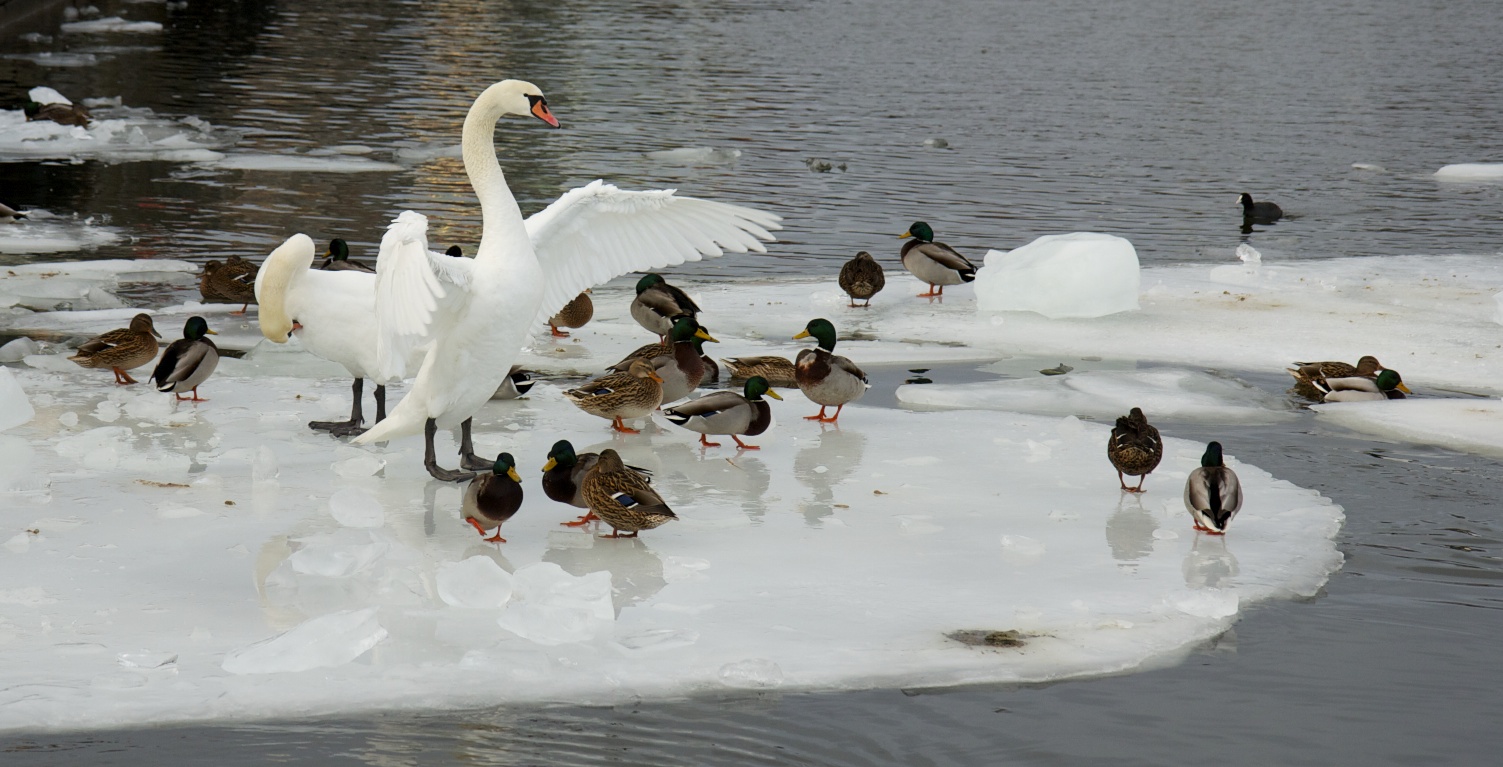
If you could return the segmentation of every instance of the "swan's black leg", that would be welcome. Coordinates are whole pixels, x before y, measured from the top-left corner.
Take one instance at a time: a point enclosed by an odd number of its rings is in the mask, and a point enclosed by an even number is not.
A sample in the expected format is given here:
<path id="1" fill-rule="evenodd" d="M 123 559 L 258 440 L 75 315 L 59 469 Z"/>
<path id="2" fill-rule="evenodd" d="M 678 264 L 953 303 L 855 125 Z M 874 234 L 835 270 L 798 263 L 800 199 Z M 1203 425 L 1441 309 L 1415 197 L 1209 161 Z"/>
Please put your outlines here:
<path id="1" fill-rule="evenodd" d="M 350 420 L 343 422 L 314 421 L 308 424 L 311 429 L 329 431 L 332 435 L 342 437 L 356 435 L 363 431 L 363 410 L 362 405 L 363 379 L 355 378 L 352 385 L 353 401 Z"/>
<path id="2" fill-rule="evenodd" d="M 441 481 L 450 481 L 455 482 L 473 479 L 476 474 L 472 472 L 457 470 L 447 470 L 440 467 L 437 462 L 434 444 L 434 438 L 437 430 L 436 421 L 430 418 L 425 423 L 425 455 L 424 464 L 431 476 Z"/>
<path id="3" fill-rule="evenodd" d="M 461 439 L 460 452 L 462 468 L 477 471 L 487 470 L 493 468 L 494 462 L 485 460 L 475 455 L 472 440 L 472 418 L 464 421 L 461 425 Z"/>

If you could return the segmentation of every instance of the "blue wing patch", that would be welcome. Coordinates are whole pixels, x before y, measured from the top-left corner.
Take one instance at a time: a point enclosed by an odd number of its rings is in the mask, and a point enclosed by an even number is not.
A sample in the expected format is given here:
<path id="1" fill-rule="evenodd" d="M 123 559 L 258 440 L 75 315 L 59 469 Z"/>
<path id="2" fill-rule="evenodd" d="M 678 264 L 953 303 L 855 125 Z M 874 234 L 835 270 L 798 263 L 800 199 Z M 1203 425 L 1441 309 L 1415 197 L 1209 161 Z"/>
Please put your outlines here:
<path id="1" fill-rule="evenodd" d="M 612 495 L 612 498 L 624 508 L 631 508 L 639 504 L 639 502 L 627 493 L 621 492 Z"/>

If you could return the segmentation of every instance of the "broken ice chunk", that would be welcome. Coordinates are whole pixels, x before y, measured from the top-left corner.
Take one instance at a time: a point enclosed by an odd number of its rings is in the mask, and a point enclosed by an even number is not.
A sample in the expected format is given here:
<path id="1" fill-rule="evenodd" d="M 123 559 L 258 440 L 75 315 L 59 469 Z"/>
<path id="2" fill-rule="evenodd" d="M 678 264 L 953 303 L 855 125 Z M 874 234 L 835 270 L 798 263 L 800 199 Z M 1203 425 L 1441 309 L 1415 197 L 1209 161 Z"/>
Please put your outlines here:
<path id="1" fill-rule="evenodd" d="M 762 689 L 780 686 L 784 679 L 783 671 L 777 663 L 769 659 L 758 658 L 725 664 L 718 673 L 719 681 L 728 687 Z"/>
<path id="2" fill-rule="evenodd" d="M 344 526 L 355 528 L 378 528 L 383 526 L 385 522 L 384 508 L 379 501 L 365 492 L 352 488 L 346 488 L 334 493 L 329 500 L 329 509 L 334 519 Z"/>
<path id="3" fill-rule="evenodd" d="M 1043 236 L 1024 246 L 1007 253 L 994 250 L 987 252 L 984 266 L 977 272 L 975 282 L 977 309 L 984 312 L 1005 311 L 1032 311 L 1051 319 L 1100 317 L 1120 312 L 1137 310 L 1140 281 L 1138 257 L 1129 240 L 1109 234 L 1078 232 L 1073 234 Z"/>
<path id="4" fill-rule="evenodd" d="M 311 619 L 279 635 L 227 653 L 221 667 L 231 674 L 263 674 L 300 671 L 342 665 L 362 655 L 387 637 L 388 633 L 377 620 L 377 608 L 340 611 Z"/>
<path id="5" fill-rule="evenodd" d="M 34 410 L 24 391 L 9 369 L 0 368 L 0 432 L 29 422 L 35 414 Z"/>
<path id="6" fill-rule="evenodd" d="M 476 609 L 500 609 L 510 601 L 514 589 L 512 576 L 500 567 L 491 557 L 478 555 L 459 562 L 448 562 L 439 566 L 436 578 L 438 595 L 449 606 Z"/>
<path id="7" fill-rule="evenodd" d="M 514 575 L 515 594 L 522 600 L 512 602 L 497 622 L 503 628 L 538 644 L 551 645 L 588 641 L 609 632 L 614 624 L 614 610 L 612 601 L 611 574 L 605 571 L 593 572 L 576 578 L 554 563 L 544 562 L 519 569 Z"/>

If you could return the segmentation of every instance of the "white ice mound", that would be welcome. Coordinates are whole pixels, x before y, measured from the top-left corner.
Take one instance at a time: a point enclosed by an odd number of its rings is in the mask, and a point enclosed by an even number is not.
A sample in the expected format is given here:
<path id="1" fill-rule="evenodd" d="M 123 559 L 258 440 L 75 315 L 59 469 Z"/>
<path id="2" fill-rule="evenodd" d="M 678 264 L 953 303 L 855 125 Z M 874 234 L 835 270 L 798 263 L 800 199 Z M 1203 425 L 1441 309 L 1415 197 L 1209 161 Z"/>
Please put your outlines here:
<path id="1" fill-rule="evenodd" d="M 1503 457 L 1503 401 L 1495 399 L 1463 398 L 1412 399 L 1314 405 L 1321 418 L 1357 431 L 1397 440 L 1430 444 L 1495 457 Z"/>
<path id="2" fill-rule="evenodd" d="M 1158 416 L 1221 423 L 1269 423 L 1288 416 L 1288 407 L 1283 401 L 1241 381 L 1197 371 L 1170 369 L 1128 371 L 1082 371 L 1064 375 L 960 384 L 902 385 L 895 394 L 904 405 L 926 409 L 983 409 L 1066 416 L 1071 415 L 1109 420 L 1126 413 L 1133 407 L 1141 407 L 1151 420 Z"/>
<path id="3" fill-rule="evenodd" d="M 461 561 L 445 563 L 439 566 L 436 578 L 436 588 L 441 599 L 450 606 L 474 609 L 501 609 L 510 601 L 515 588 L 512 576 L 500 567 L 492 557 L 477 555 Z"/>
<path id="4" fill-rule="evenodd" d="M 989 251 L 975 281 L 977 309 L 981 311 L 1032 311 L 1049 318 L 1093 318 L 1137 309 L 1140 283 L 1138 257 L 1129 240 L 1113 235 L 1081 232 L 1064 235 L 1047 235 L 1011 252 Z"/>
<path id="5" fill-rule="evenodd" d="M 231 674 L 266 674 L 303 671 L 318 668 L 341 666 L 355 659 L 386 638 L 387 632 L 377 620 L 377 608 L 341 611 L 311 619 L 290 630 L 271 638 L 227 653 L 221 667 Z"/>
<path id="6" fill-rule="evenodd" d="M 71 105 L 73 102 L 58 91 L 50 87 L 44 86 L 32 87 L 28 92 L 28 99 L 42 105 L 55 104 Z"/>
<path id="7" fill-rule="evenodd" d="M 10 369 L 0 367 L 0 432 L 29 422 L 36 414 L 26 394 Z"/>
<path id="8" fill-rule="evenodd" d="M 1435 172 L 1434 176 L 1437 180 L 1446 181 L 1471 182 L 1482 181 L 1503 181 L 1503 163 L 1464 163 L 1444 166 Z"/>
<path id="9" fill-rule="evenodd" d="M 161 23 L 149 21 L 130 21 L 117 16 L 94 19 L 94 20 L 66 22 L 61 25 L 61 31 L 65 33 L 81 34 L 102 33 L 147 33 L 160 32 L 164 29 Z"/>
<path id="10" fill-rule="evenodd" d="M 656 161 L 671 164 L 682 164 L 686 165 L 703 164 L 720 164 L 732 162 L 741 156 L 742 152 L 736 149 L 727 149 L 712 147 L 683 147 L 673 149 L 654 151 L 645 153 L 646 158 Z"/>
<path id="11" fill-rule="evenodd" d="M 519 569 L 514 575 L 515 594 L 520 600 L 512 603 L 498 621 L 500 627 L 542 646 L 589 641 L 610 632 L 614 622 L 610 572 L 598 571 L 575 577 L 564 571 L 558 564 L 544 562 Z"/>
<path id="12" fill-rule="evenodd" d="M 87 127 L 61 125 L 49 120 L 27 121 L 23 110 L 0 110 L 0 161 L 19 161 L 54 158 L 96 159 L 108 162 L 159 160 L 179 162 L 200 162 L 213 160 L 222 156 L 214 149 L 234 143 L 239 138 L 236 132 L 218 128 L 200 119 L 192 117 L 177 120 L 156 115 L 151 109 L 116 107 L 96 113 L 94 121 Z"/>

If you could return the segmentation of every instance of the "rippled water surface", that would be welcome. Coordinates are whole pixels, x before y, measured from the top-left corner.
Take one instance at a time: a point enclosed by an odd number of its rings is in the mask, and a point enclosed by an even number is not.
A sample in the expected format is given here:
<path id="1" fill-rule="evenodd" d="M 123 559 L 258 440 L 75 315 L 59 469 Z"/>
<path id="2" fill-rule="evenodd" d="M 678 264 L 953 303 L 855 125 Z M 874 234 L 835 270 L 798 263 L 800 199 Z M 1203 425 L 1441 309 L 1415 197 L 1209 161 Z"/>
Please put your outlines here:
<path id="1" fill-rule="evenodd" d="M 916 218 L 930 221 L 943 239 L 970 253 L 1018 246 L 1041 234 L 1090 229 L 1129 236 L 1145 261 L 1223 260 L 1245 238 L 1271 258 L 1500 251 L 1502 185 L 1438 183 L 1431 174 L 1445 163 L 1503 161 L 1503 14 L 1491 0 L 1440 3 L 1368 2 L 902 2 L 370 2 L 262 3 L 191 0 L 186 4 L 93 2 L 106 14 L 163 21 L 160 34 L 60 34 L 63 2 L 0 29 L 0 100 L 45 83 L 75 98 L 112 97 L 170 118 L 198 117 L 241 137 L 230 153 L 316 153 L 354 144 L 403 169 L 360 174 L 227 170 L 179 162 L 30 161 L 0 163 L 0 202 L 104 220 L 124 238 L 75 257 L 259 257 L 293 230 L 370 247 L 391 215 L 409 206 L 431 215 L 435 242 L 475 242 L 479 216 L 453 148 L 468 100 L 493 79 L 522 76 L 543 87 L 566 130 L 513 119 L 497 131 L 503 166 L 526 212 L 540 208 L 565 188 L 600 177 L 634 188 L 661 186 L 776 210 L 788 226 L 771 255 L 690 265 L 685 274 L 828 272 L 859 248 L 897 262 L 894 236 Z M 516 710 L 0 738 L 4 764 L 759 764 L 1484 764 L 1496 760 L 1503 674 L 1498 464 L 1445 451 L 1354 439 L 1310 419 L 1219 434 L 1191 424 L 1160 424 L 1176 436 L 1235 442 L 1237 457 L 1334 498 L 1349 514 L 1340 542 L 1349 562 L 1315 601 L 1262 606 L 1182 666 L 1124 677 L 1033 688 L 773 696 L 601 709 Z M 1290 218 L 1245 234 L 1233 199 L 1240 190 L 1281 202 Z M 930 375 L 952 382 L 975 373 L 951 368 Z"/>

